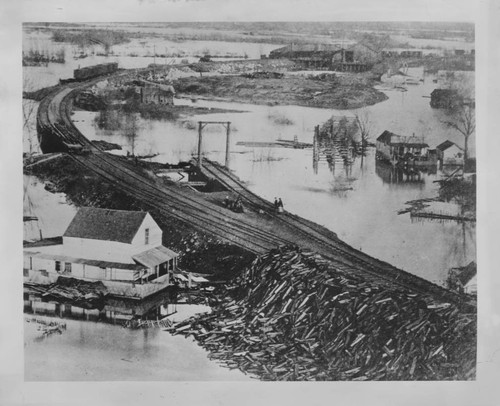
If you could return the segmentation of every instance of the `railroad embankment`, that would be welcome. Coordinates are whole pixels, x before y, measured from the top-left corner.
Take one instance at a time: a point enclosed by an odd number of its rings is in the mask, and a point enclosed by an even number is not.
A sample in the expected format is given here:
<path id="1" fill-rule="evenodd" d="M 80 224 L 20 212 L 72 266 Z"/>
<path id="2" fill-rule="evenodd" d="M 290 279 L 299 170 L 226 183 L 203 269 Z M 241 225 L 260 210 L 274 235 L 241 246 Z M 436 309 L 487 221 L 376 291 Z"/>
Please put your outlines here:
<path id="1" fill-rule="evenodd" d="M 188 223 L 184 223 L 171 216 L 166 216 L 157 209 L 122 191 L 111 183 L 103 179 L 84 166 L 78 164 L 67 153 L 53 159 L 25 167 L 24 173 L 35 176 L 46 183 L 46 189 L 54 193 L 65 193 L 69 202 L 78 207 L 96 207 L 123 210 L 140 210 L 149 211 L 163 230 L 163 244 L 168 247 L 180 253 L 179 266 L 196 273 L 210 274 L 216 279 L 226 279 L 232 277 L 251 262 L 255 256 L 241 248 L 195 229 Z M 138 160 L 138 168 L 146 173 L 162 165 Z"/>
<path id="2" fill-rule="evenodd" d="M 219 242 L 235 247 L 236 255 L 240 252 L 248 252 L 263 254 L 276 247 L 289 244 L 295 244 L 319 253 L 347 272 L 358 275 L 363 279 L 382 279 L 420 293 L 431 294 L 439 300 L 454 303 L 463 301 L 457 294 L 416 276 L 403 271 L 367 255 L 339 240 L 329 232 L 325 234 L 296 216 L 278 216 L 260 201 L 249 200 L 259 207 L 247 213 L 235 213 L 221 205 L 208 200 L 197 192 L 173 182 L 167 183 L 131 161 L 97 151 L 81 154 L 72 154 L 71 158 L 80 166 L 84 167 L 87 172 L 100 178 L 105 184 L 109 184 L 109 193 L 120 195 L 118 202 L 125 201 L 137 202 L 139 208 L 143 207 L 160 217 L 164 217 L 165 229 L 169 229 L 168 224 L 178 224 L 169 228 L 175 235 L 187 230 L 197 230 L 214 238 Z M 69 117 L 71 106 L 70 102 L 76 93 L 67 88 L 50 98 L 44 99 L 40 105 L 37 118 L 37 128 L 43 129 L 42 137 L 52 137 L 53 142 L 78 144 L 91 148 L 91 142 L 73 126 Z M 115 202 L 110 204 L 111 208 L 123 208 L 114 206 Z"/>
<path id="3" fill-rule="evenodd" d="M 221 295 L 221 300 L 210 315 L 200 315 L 179 323 L 169 330 L 174 334 L 192 336 L 220 362 L 230 368 L 236 368 L 264 380 L 475 380 L 477 314 L 473 311 L 465 313 L 452 305 L 434 301 L 431 297 L 386 283 L 371 281 L 341 270 L 314 253 L 302 251 L 292 246 L 279 250 L 275 250 L 255 260 Z"/>

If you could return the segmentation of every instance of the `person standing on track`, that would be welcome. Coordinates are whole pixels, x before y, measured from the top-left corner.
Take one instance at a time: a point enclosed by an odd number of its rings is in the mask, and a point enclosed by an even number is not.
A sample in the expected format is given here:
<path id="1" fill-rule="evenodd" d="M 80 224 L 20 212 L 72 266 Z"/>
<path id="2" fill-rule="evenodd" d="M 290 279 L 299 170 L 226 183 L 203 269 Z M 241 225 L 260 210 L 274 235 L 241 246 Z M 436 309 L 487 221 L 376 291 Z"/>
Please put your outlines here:
<path id="1" fill-rule="evenodd" d="M 278 212 L 279 206 L 279 204 L 277 199 L 275 196 L 274 200 L 274 204 L 275 212 Z"/>
<path id="2" fill-rule="evenodd" d="M 284 209 L 282 200 L 283 199 L 279 198 L 277 204 L 277 209 L 278 213 L 283 213 Z"/>

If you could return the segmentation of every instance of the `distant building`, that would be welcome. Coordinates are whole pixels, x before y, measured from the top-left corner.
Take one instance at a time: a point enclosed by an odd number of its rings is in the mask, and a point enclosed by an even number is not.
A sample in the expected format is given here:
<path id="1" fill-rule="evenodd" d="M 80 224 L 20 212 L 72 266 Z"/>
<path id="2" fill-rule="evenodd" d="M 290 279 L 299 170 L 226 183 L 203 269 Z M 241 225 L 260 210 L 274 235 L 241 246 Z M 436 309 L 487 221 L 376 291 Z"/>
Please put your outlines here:
<path id="1" fill-rule="evenodd" d="M 422 58 L 424 55 L 424 51 L 420 49 L 402 48 L 387 48 L 382 50 L 382 57 L 387 58 L 393 57 L 406 58 Z"/>
<path id="2" fill-rule="evenodd" d="M 471 294 L 477 294 L 477 264 L 473 261 L 467 265 L 463 267 L 453 268 L 449 271 L 447 282 L 449 288 L 458 291 L 462 293 Z"/>
<path id="3" fill-rule="evenodd" d="M 175 92 L 173 86 L 167 86 L 163 85 L 151 86 L 148 85 L 140 88 L 141 102 L 147 104 L 174 105 L 174 98 Z"/>
<path id="4" fill-rule="evenodd" d="M 339 44 L 291 44 L 271 51 L 269 55 L 269 59 L 288 59 L 300 64 L 308 69 L 322 69 L 358 72 L 370 70 L 376 58 L 376 54 L 363 45 L 359 44 L 350 45 L 348 49 Z"/>
<path id="5" fill-rule="evenodd" d="M 143 80 L 138 81 L 139 85 L 140 83 L 139 90 L 141 103 L 148 104 L 170 105 L 174 104 L 175 89 L 172 85 L 168 85 L 160 84 Z"/>
<path id="6" fill-rule="evenodd" d="M 33 282 L 44 283 L 54 283 L 60 275 L 91 281 L 102 281 L 112 295 L 143 298 L 164 288 L 170 284 L 177 267 L 177 254 L 162 245 L 162 231 L 148 212 L 114 210 L 91 208 L 80 208 L 62 237 L 62 244 L 25 247 L 24 252 L 24 264 L 25 276 Z"/>
<path id="7" fill-rule="evenodd" d="M 424 142 L 422 138 L 411 136 L 407 137 L 395 134 L 386 130 L 376 139 L 376 155 L 377 159 L 385 161 L 397 166 L 429 166 L 436 165 L 437 162 L 435 150 L 430 150 L 428 144 Z"/>
<path id="8" fill-rule="evenodd" d="M 431 107 L 436 108 L 452 108 L 457 106 L 463 103 L 463 98 L 459 95 L 457 91 L 453 89 L 434 89 L 431 93 L 431 99 L 430 103 Z"/>
<path id="9" fill-rule="evenodd" d="M 441 165 L 464 165 L 464 153 L 463 149 L 456 144 L 451 141 L 447 140 L 440 144 L 436 147 L 437 155 L 437 159 L 440 161 Z"/>

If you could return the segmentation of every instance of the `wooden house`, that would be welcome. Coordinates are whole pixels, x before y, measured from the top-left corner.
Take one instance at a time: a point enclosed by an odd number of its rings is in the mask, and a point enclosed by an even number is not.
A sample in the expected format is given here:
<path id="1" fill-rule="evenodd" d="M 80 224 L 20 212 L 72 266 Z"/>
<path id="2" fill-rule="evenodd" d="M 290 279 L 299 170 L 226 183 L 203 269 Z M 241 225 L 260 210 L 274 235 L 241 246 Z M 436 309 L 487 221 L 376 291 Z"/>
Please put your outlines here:
<path id="1" fill-rule="evenodd" d="M 437 157 L 441 165 L 458 165 L 460 166 L 464 164 L 464 153 L 463 149 L 453 142 L 448 140 L 447 140 L 440 144 L 436 147 Z"/>
<path id="2" fill-rule="evenodd" d="M 437 164 L 437 162 L 435 150 L 430 150 L 429 145 L 420 138 L 415 136 L 411 136 L 407 137 L 395 134 L 386 130 L 376 140 L 376 155 L 377 159 L 391 163 L 392 165 L 405 166 L 432 166 Z"/>
<path id="3" fill-rule="evenodd" d="M 431 93 L 431 99 L 430 104 L 432 108 L 443 108 L 447 109 L 454 108 L 462 104 L 463 104 L 463 99 L 456 90 L 452 89 L 434 89 Z"/>
<path id="4" fill-rule="evenodd" d="M 62 237 L 62 244 L 26 247 L 24 251 L 24 275 L 31 281 L 37 283 L 53 283 L 60 275 L 92 281 L 102 281 L 112 295 L 142 298 L 154 293 L 170 285 L 177 266 L 177 254 L 162 245 L 162 231 L 148 212 L 114 210 L 91 208 L 80 208 Z"/>
<path id="5" fill-rule="evenodd" d="M 448 287 L 451 289 L 456 290 L 462 293 L 471 294 L 477 294 L 477 264 L 473 261 L 467 265 L 463 267 L 454 268 L 450 269 L 447 281 Z"/>
<path id="6" fill-rule="evenodd" d="M 139 83 L 140 84 L 139 89 L 141 103 L 147 104 L 170 105 L 174 105 L 175 88 L 171 85 L 168 85 L 156 83 L 144 80 L 140 80 Z"/>

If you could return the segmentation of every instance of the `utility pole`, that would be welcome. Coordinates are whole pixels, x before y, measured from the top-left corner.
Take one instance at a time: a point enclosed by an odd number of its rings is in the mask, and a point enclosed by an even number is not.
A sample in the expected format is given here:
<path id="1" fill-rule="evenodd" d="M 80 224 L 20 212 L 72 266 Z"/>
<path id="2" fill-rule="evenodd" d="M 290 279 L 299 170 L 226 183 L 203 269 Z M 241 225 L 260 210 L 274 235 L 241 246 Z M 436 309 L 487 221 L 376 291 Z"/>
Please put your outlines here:
<path id="1" fill-rule="evenodd" d="M 202 164 L 202 130 L 204 126 L 202 121 L 199 121 L 198 124 L 198 166 L 201 170 Z"/>
<path id="2" fill-rule="evenodd" d="M 225 160 L 225 164 L 226 168 L 229 168 L 230 158 L 230 134 L 231 136 L 230 126 L 231 122 L 209 121 L 199 121 L 198 124 L 198 166 L 201 170 L 202 164 L 202 132 L 204 127 L 209 124 L 219 124 L 223 125 L 226 129 L 226 143 Z"/>
<path id="3" fill-rule="evenodd" d="M 227 122 L 226 127 L 226 143 L 225 160 L 225 164 L 226 168 L 229 168 L 230 160 L 230 122 Z"/>

